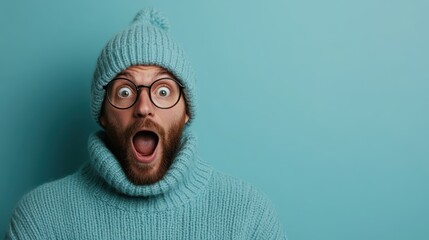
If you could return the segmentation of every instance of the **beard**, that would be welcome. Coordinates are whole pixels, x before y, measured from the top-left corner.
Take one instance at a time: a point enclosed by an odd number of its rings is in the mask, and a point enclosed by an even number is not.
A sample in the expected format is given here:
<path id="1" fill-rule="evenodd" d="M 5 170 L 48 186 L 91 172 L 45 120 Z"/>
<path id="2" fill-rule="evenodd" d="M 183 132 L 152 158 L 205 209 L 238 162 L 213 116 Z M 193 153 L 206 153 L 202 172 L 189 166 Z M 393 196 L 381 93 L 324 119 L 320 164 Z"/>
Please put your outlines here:
<path id="1" fill-rule="evenodd" d="M 137 185 L 149 185 L 157 182 L 163 178 L 172 164 L 178 152 L 181 137 L 184 125 L 179 121 L 166 131 L 161 126 L 150 119 L 145 118 L 135 122 L 124 131 L 120 131 L 117 126 L 109 124 L 105 129 L 107 137 L 107 146 L 117 158 L 127 178 L 133 183 Z M 133 137 L 141 129 L 150 129 L 150 131 L 157 133 L 159 139 L 158 140 L 156 148 L 162 147 L 162 152 L 158 150 L 157 155 L 161 155 L 161 161 L 155 165 L 149 165 L 139 164 L 133 153 Z"/>

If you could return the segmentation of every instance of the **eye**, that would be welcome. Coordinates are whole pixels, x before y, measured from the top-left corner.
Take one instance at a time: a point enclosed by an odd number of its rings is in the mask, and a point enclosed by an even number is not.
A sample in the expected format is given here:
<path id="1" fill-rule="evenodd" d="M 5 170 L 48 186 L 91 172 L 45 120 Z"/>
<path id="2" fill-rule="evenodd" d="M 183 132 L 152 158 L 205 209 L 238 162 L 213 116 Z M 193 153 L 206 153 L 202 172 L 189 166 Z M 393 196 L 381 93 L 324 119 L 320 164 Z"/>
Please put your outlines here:
<path id="1" fill-rule="evenodd" d="M 165 87 L 161 87 L 157 89 L 157 92 L 156 92 L 158 96 L 163 97 L 168 97 L 170 94 L 171 93 L 169 88 Z"/>
<path id="2" fill-rule="evenodd" d="M 132 89 L 129 87 L 123 87 L 119 89 L 117 93 L 118 97 L 123 98 L 128 98 L 132 96 Z"/>

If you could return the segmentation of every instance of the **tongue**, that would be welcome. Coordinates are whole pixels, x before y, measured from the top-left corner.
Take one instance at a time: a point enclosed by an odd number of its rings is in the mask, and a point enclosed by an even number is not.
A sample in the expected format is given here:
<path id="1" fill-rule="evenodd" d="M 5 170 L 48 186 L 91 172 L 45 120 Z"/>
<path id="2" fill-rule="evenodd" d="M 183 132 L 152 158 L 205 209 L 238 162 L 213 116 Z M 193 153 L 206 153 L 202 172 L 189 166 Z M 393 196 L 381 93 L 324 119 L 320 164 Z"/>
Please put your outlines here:
<path id="1" fill-rule="evenodd" d="M 158 139 L 156 135 L 152 132 L 141 132 L 136 135 L 133 140 L 134 148 L 135 146 L 136 151 L 145 156 L 149 156 L 150 155 L 155 151 L 157 144 Z"/>

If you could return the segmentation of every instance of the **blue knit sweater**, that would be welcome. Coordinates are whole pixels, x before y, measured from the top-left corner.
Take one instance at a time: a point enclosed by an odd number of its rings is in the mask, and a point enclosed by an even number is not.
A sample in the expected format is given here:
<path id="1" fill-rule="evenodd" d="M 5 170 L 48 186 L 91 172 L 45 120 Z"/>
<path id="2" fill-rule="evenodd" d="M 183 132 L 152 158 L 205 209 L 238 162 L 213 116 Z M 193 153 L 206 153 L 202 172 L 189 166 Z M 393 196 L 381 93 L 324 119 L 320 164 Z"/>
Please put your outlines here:
<path id="1" fill-rule="evenodd" d="M 105 146 L 103 131 L 90 136 L 89 143 L 90 161 L 83 166 L 74 174 L 53 182 L 42 185 L 23 197 L 14 212 L 6 235 L 6 239 L 282 239 L 286 238 L 274 211 L 266 197 L 254 188 L 239 180 L 214 171 L 210 166 L 200 160 L 195 151 L 196 139 L 188 132 L 184 132 L 181 142 L 181 149 L 170 169 L 162 180 L 152 185 L 136 186 L 128 180 L 114 156 Z"/>

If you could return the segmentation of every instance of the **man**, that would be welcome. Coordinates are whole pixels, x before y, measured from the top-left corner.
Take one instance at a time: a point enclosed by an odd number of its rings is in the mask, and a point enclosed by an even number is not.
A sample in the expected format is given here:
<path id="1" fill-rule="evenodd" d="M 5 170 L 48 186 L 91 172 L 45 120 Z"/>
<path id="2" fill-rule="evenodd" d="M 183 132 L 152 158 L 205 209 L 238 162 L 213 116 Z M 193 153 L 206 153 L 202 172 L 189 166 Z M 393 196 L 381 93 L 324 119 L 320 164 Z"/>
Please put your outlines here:
<path id="1" fill-rule="evenodd" d="M 94 118 L 104 129 L 90 136 L 88 146 L 91 159 L 74 174 L 53 182 L 42 185 L 25 196 L 18 205 L 12 217 L 6 238 L 11 239 L 286 239 L 273 209 L 265 197 L 254 188 L 243 182 L 215 171 L 196 154 L 196 141 L 190 130 L 191 123 L 195 116 L 195 85 L 192 69 L 182 50 L 169 34 L 167 21 L 154 10 L 144 10 L 139 12 L 129 27 L 114 36 L 103 49 L 98 59 L 92 83 L 91 110 Z"/>

